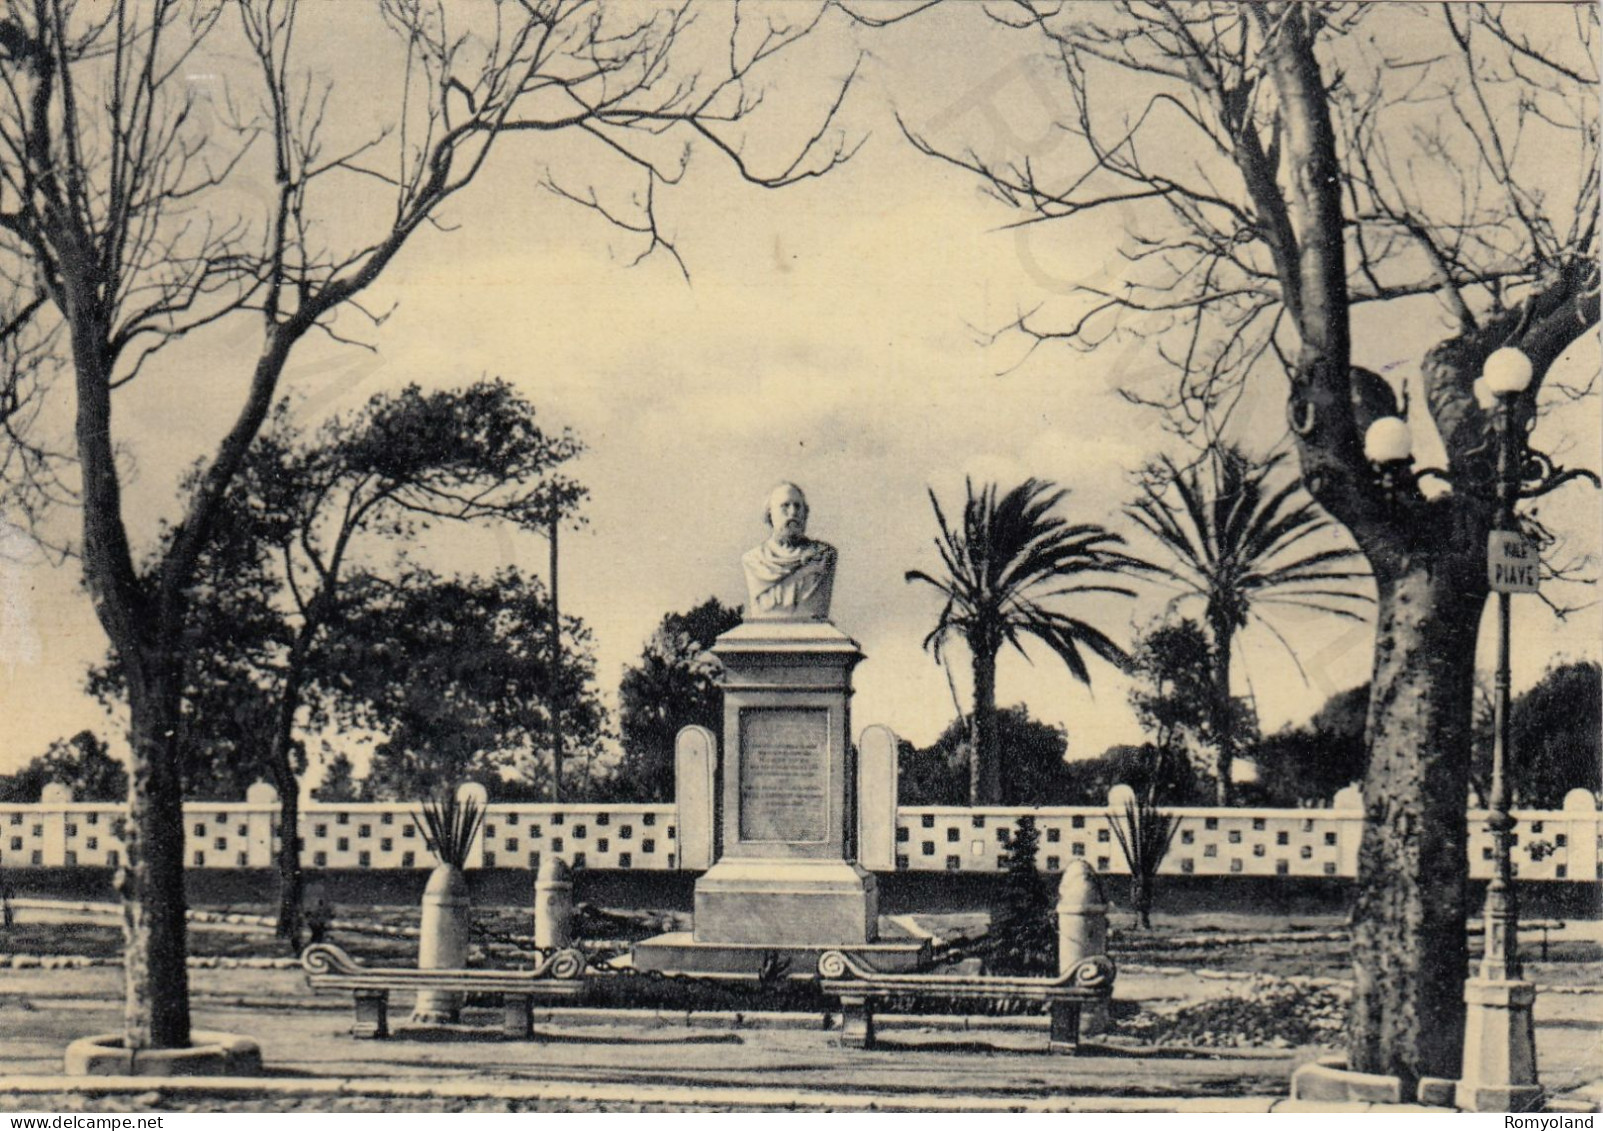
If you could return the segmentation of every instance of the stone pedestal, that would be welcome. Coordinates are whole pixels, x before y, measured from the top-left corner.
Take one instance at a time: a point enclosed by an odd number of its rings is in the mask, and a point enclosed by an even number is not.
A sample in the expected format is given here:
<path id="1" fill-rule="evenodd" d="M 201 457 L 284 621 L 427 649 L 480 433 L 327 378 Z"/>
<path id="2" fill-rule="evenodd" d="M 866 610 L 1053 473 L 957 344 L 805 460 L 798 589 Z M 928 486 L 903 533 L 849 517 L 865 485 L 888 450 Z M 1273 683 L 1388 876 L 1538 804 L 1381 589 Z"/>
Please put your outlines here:
<path id="1" fill-rule="evenodd" d="M 724 665 L 724 734 L 718 789 L 721 804 L 718 860 L 695 885 L 693 933 L 648 939 L 635 948 L 635 963 L 642 968 L 756 972 L 768 952 L 792 959 L 792 973 L 807 974 L 820 953 L 833 948 L 861 954 L 865 962 L 886 970 L 914 967 L 928 950 L 922 941 L 877 939 L 878 906 L 876 878 L 857 863 L 856 767 L 850 740 L 851 671 L 863 657 L 854 641 L 825 620 L 751 620 L 721 636 L 712 649 Z"/>
<path id="2" fill-rule="evenodd" d="M 534 944 L 539 949 L 561 949 L 572 945 L 572 921 L 574 913 L 573 888 L 570 869 L 561 858 L 553 854 L 547 854 L 540 862 L 534 889 Z"/>
<path id="3" fill-rule="evenodd" d="M 699 880 L 695 890 L 694 937 L 702 943 L 769 944 L 776 942 L 827 948 L 874 942 L 877 928 L 877 885 L 875 877 L 853 862 L 726 858 Z"/>
<path id="4" fill-rule="evenodd" d="M 467 882 L 461 868 L 441 863 L 432 872 L 421 901 L 418 970 L 459 969 L 466 966 L 471 928 L 471 904 Z M 412 1020 L 420 1024 L 454 1024 L 459 1018 L 463 995 L 455 991 L 425 989 L 419 990 Z"/>
<path id="5" fill-rule="evenodd" d="M 711 649 L 724 665 L 721 858 L 696 885 L 694 931 L 697 942 L 745 944 L 775 942 L 827 945 L 871 942 L 877 920 L 877 888 L 873 877 L 855 864 L 854 768 L 850 745 L 849 705 L 852 668 L 863 658 L 854 641 L 826 621 L 749 621 L 721 636 Z"/>
<path id="6" fill-rule="evenodd" d="M 1058 973 L 1067 975 L 1086 958 L 1107 955 L 1107 903 L 1100 879 L 1083 858 L 1073 858 L 1065 869 L 1059 884 L 1059 895 L 1056 914 L 1058 930 Z M 1110 1019 L 1108 1003 L 1104 1000 L 1085 1007 L 1077 1032 L 1086 1036 L 1101 1035 L 1109 1029 Z"/>
<path id="7" fill-rule="evenodd" d="M 1466 1027 L 1462 1077 L 1457 1083 L 1454 1106 L 1468 1112 L 1526 1112 L 1540 1107 L 1543 1091 L 1537 1082 L 1533 1020 L 1535 989 L 1531 982 L 1505 981 L 1476 977 L 1465 983 Z"/>

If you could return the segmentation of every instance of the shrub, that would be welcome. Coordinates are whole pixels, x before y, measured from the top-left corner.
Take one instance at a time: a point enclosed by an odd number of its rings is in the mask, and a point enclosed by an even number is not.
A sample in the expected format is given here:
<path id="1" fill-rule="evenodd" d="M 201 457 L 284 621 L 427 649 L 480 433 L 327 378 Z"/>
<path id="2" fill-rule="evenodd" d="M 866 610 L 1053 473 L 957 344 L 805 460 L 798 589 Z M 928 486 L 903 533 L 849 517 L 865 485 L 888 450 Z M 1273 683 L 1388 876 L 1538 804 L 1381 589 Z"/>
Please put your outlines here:
<path id="1" fill-rule="evenodd" d="M 1033 817 L 1023 815 L 1018 820 L 1012 837 L 1003 856 L 1003 876 L 991 917 L 991 937 L 993 941 L 988 965 L 994 973 L 1019 975 L 1052 973 L 1056 971 L 1056 933 L 1054 927 L 1052 902 L 1043 879 L 1036 867 L 1039 837 Z"/>

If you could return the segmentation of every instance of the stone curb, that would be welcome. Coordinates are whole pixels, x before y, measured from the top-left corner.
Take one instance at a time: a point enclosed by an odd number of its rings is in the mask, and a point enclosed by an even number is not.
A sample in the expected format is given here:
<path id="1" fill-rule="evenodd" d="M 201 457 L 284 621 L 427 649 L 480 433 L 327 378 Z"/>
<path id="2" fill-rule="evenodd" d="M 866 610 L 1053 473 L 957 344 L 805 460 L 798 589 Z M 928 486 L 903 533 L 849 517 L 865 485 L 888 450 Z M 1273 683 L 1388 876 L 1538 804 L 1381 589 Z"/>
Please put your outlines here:
<path id="1" fill-rule="evenodd" d="M 1311 1110 L 1310 1105 L 1287 1109 L 1291 1102 L 1278 1097 L 1156 1097 L 1102 1096 L 1022 1097 L 950 1095 L 939 1093 L 834 1093 L 798 1089 L 746 1088 L 734 1086 L 674 1087 L 648 1084 L 565 1081 L 487 1083 L 483 1081 L 399 1081 L 392 1078 L 231 1078 L 105 1077 L 91 1078 L 47 1077 L 0 1077 L 0 1095 L 78 1094 L 113 1095 L 157 1091 L 171 1096 L 193 1095 L 219 1097 L 366 1097 L 396 1099 L 486 1099 L 672 1105 L 727 1106 L 826 1111 L 1095 1112 L 1114 1113 L 1263 1113 L 1281 1110 Z M 1340 1110 L 1371 1110 L 1382 1105 L 1351 1105 Z M 1400 1111 L 1441 1110 L 1409 1107 Z"/>
<path id="2" fill-rule="evenodd" d="M 1351 933 L 1345 930 L 1309 930 L 1310 931 L 1264 933 L 1179 935 L 1168 937 L 1160 941 L 1148 943 L 1144 940 L 1131 947 L 1132 951 L 1173 947 L 1206 949 L 1229 946 L 1308 942 L 1343 942 L 1351 940 Z M 1124 938 L 1122 942 L 1131 944 L 1132 939 Z"/>
<path id="3" fill-rule="evenodd" d="M 803 1090 L 720 1086 L 702 1088 L 572 1081 L 486 1083 L 482 1081 L 398 1081 L 392 1078 L 235 1078 L 107 1077 L 91 1078 L 45 1077 L 0 1077 L 0 1094 L 19 1095 L 64 1094 L 117 1095 L 156 1091 L 171 1096 L 252 1097 L 364 1097 L 386 1099 L 486 1099 L 672 1105 L 725 1106 L 824 1111 L 959 1111 L 963 1112 L 1261 1114 L 1343 1113 L 1452 1114 L 1454 1109 L 1413 1104 L 1304 1102 L 1278 1097 L 1194 1097 L 1074 1096 L 1036 1098 L 940 1094 L 830 1093 Z"/>
<path id="4" fill-rule="evenodd" d="M 1351 980 L 1309 975 L 1270 975 L 1258 972 L 1218 970 L 1203 968 L 1147 965 L 1132 963 L 1120 963 L 1117 968 L 1121 974 L 1151 976 L 1193 976 L 1203 980 L 1222 981 L 1248 981 L 1263 979 L 1310 988 L 1351 988 Z M 1538 994 L 1603 994 L 1603 986 L 1568 986 L 1536 984 Z"/>
<path id="5" fill-rule="evenodd" d="M 77 955 L 38 955 L 19 953 L 15 954 L 0 954 L 0 969 L 35 969 L 48 970 L 81 969 L 96 967 L 122 967 L 122 957 L 93 957 Z M 299 969 L 302 963 L 296 958 L 193 956 L 187 958 L 187 966 L 191 969 Z"/>
<path id="6" fill-rule="evenodd" d="M 567 1007 L 532 1011 L 533 1024 L 588 1026 L 631 1025 L 656 1029 L 686 1028 L 737 1031 L 780 1029 L 836 1030 L 836 1024 L 824 1025 L 820 1014 L 795 1012 L 739 1013 L 727 1011 L 693 1012 Z M 946 1014 L 876 1014 L 875 1025 L 884 1032 L 919 1029 L 969 1032 L 1046 1031 L 1050 1022 L 1045 1016 L 1025 1015 L 999 1017 Z M 1094 1037 L 1086 1040 L 1083 1046 L 1091 1050 L 1104 1046 L 1122 1055 L 1134 1052 L 1153 1057 L 1181 1057 L 1191 1059 L 1289 1060 L 1296 1049 L 1263 1047 L 1152 1045 Z"/>
<path id="7" fill-rule="evenodd" d="M 703 1088 L 571 1081 L 487 1083 L 481 1080 L 400 1081 L 393 1078 L 271 1078 L 195 1078 L 148 1076 L 114 1077 L 0 1076 L 0 1095 L 111 1095 L 148 1093 L 243 1098 L 262 1096 L 545 1100 L 549 1102 L 606 1102 L 785 1108 L 795 1110 L 1164 1113 L 1341 1113 L 1457 1114 L 1453 1108 L 1402 1103 L 1298 1101 L 1282 1097 L 1194 1097 L 1070 1096 L 1046 1098 L 955 1096 L 933 1093 L 881 1094 L 719 1086 Z M 1566 1110 L 1581 1110 L 1580 1105 L 1568 1106 L 1566 1095 L 1556 1097 Z"/>
<path id="8" fill-rule="evenodd" d="M 426 1081 L 352 1077 L 328 1078 L 117 1076 L 0 1076 L 0 1095 L 108 1095 L 156 1093 L 243 1099 L 260 1096 L 542 1100 L 550 1102 L 605 1102 L 784 1108 L 794 1110 L 1165 1113 L 1343 1113 L 1454 1114 L 1454 1108 L 1416 1104 L 1300 1101 L 1278 1096 L 1237 1097 L 1198 1096 L 1152 1097 L 1079 1095 L 1055 1097 L 956 1096 L 938 1093 L 884 1094 L 718 1086 L 704 1088 L 570 1081 L 491 1083 L 476 1079 Z M 1568 1100 L 1592 1089 L 1554 1097 L 1564 1111 L 1584 1109 Z M 1583 1108 L 1596 1112 L 1596 1103 Z"/>
<path id="9" fill-rule="evenodd" d="M 65 1070 L 69 1076 L 120 1076 L 142 1068 L 145 1076 L 157 1077 L 192 1076 L 255 1077 L 261 1074 L 262 1060 L 259 1044 L 249 1038 L 221 1032 L 194 1030 L 187 1048 L 129 1050 L 123 1047 L 121 1033 L 108 1033 L 82 1038 L 69 1044 L 64 1055 Z"/>

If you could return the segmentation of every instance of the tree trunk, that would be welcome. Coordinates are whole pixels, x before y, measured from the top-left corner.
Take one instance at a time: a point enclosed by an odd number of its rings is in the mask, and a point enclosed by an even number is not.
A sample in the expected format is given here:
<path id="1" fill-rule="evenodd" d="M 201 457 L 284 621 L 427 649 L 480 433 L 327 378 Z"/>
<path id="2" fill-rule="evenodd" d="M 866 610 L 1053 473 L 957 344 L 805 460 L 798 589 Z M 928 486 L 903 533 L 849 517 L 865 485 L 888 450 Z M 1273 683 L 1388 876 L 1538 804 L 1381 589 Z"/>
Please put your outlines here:
<path id="1" fill-rule="evenodd" d="M 69 324 L 77 396 L 75 438 L 82 474 L 83 570 L 97 616 L 128 672 L 130 728 L 129 811 L 122 837 L 126 859 L 116 878 L 124 919 L 124 1048 L 187 1048 L 190 1036 L 184 872 L 185 830 L 177 742 L 180 714 L 181 665 L 174 653 L 182 637 L 182 589 L 158 593 L 136 571 L 122 515 L 121 490 L 111 426 L 112 355 L 106 350 L 109 322 L 92 285 L 93 269 L 79 261 L 64 268 L 69 284 L 57 301 Z"/>
<path id="2" fill-rule="evenodd" d="M 179 716 L 176 667 L 167 656 L 157 653 L 130 665 L 130 742 L 133 749 L 129 781 L 129 817 L 123 840 L 126 860 L 117 878 L 125 930 L 125 989 L 124 1044 L 126 1048 L 187 1048 L 190 1039 L 184 870 L 185 826 L 175 738 Z"/>
<path id="3" fill-rule="evenodd" d="M 303 877 L 298 837 L 300 783 L 292 752 L 294 719 L 300 704 L 299 694 L 306 658 L 321 621 L 314 610 L 309 610 L 289 656 L 276 710 L 268 760 L 280 798 L 280 840 L 276 859 L 279 876 L 279 910 L 275 935 L 300 947 L 303 922 Z"/>
<path id="4" fill-rule="evenodd" d="M 996 670 L 996 652 L 983 647 L 973 650 L 974 705 L 973 710 L 973 763 L 971 767 L 971 805 L 997 805 L 1003 803 L 1002 792 L 1003 772 L 995 706 Z"/>
<path id="5" fill-rule="evenodd" d="M 1235 718 L 1231 693 L 1231 654 L 1234 627 L 1225 614 L 1212 619 L 1214 654 L 1213 661 L 1213 721 L 1216 750 L 1216 803 L 1223 808 L 1233 803 L 1232 782 L 1231 778 L 1235 748 L 1234 724 Z"/>
<path id="6" fill-rule="evenodd" d="M 303 924 L 304 880 L 301 864 L 298 833 L 298 784 L 290 774 L 288 788 L 279 784 L 280 812 L 280 835 L 276 856 L 279 884 L 279 908 L 275 937 L 291 942 L 297 949 L 301 947 Z"/>
<path id="7" fill-rule="evenodd" d="M 969 780 L 968 785 L 968 803 L 971 807 L 979 805 L 983 789 L 981 777 L 981 766 L 978 745 L 972 731 L 972 717 L 970 718 L 970 733 L 967 743 Z"/>
<path id="8" fill-rule="evenodd" d="M 1409 1095 L 1420 1076 L 1457 1077 L 1464 1033 L 1463 983 L 1466 975 L 1467 865 L 1466 813 L 1476 635 L 1486 592 L 1481 539 L 1460 531 L 1457 554 L 1410 553 L 1377 567 L 1377 636 L 1368 727 L 1370 758 L 1363 790 L 1365 811 L 1354 916 L 1355 990 L 1349 1026 L 1349 1061 L 1354 1070 L 1402 1076 Z"/>

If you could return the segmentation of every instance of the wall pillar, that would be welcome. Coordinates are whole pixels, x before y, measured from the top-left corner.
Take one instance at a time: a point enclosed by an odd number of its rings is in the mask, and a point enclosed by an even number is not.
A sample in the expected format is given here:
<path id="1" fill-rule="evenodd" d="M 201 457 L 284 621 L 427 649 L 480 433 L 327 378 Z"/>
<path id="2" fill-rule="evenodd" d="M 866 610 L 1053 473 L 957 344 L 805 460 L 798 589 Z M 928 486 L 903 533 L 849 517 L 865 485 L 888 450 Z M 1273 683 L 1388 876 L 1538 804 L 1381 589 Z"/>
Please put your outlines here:
<path id="1" fill-rule="evenodd" d="M 875 725 L 865 729 L 859 739 L 858 788 L 858 829 L 859 861 L 865 869 L 875 872 L 895 871 L 895 848 L 898 778 L 896 735 L 887 726 Z"/>
<path id="2" fill-rule="evenodd" d="M 715 778 L 717 755 L 716 738 L 707 727 L 686 726 L 677 735 L 675 755 L 675 791 L 678 869 L 688 871 L 706 871 L 715 861 Z"/>

